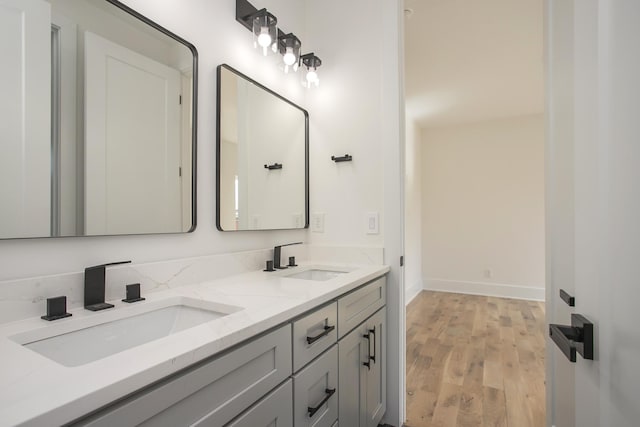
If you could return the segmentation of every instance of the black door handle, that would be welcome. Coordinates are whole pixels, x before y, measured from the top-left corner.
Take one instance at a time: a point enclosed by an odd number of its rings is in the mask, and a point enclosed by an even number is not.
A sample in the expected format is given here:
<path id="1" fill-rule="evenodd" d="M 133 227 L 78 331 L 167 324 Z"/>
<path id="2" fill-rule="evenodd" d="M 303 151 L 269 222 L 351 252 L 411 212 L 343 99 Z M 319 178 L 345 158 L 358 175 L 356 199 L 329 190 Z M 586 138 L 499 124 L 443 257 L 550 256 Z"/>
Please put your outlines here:
<path id="1" fill-rule="evenodd" d="M 593 360 L 594 347 L 593 332 L 593 324 L 580 314 L 571 314 L 571 326 L 552 324 L 549 325 L 549 335 L 567 358 L 572 362 L 576 362 L 576 352 L 582 355 L 583 359 Z"/>
<path id="2" fill-rule="evenodd" d="M 326 395 L 325 396 L 319 404 L 315 407 L 308 407 L 308 415 L 309 417 L 313 417 L 318 410 L 327 402 L 336 391 L 336 389 L 330 389 L 326 388 L 325 391 Z"/>
<path id="3" fill-rule="evenodd" d="M 308 346 L 309 345 L 315 342 L 321 338 L 327 335 L 336 328 L 334 327 L 336 326 L 331 326 L 325 325 L 324 328 L 323 332 L 313 337 L 312 337 L 307 336 L 306 338 Z"/>
<path id="4" fill-rule="evenodd" d="M 575 305 L 575 298 L 562 289 L 560 289 L 559 294 L 562 300 L 566 302 L 569 306 L 574 307 Z"/>

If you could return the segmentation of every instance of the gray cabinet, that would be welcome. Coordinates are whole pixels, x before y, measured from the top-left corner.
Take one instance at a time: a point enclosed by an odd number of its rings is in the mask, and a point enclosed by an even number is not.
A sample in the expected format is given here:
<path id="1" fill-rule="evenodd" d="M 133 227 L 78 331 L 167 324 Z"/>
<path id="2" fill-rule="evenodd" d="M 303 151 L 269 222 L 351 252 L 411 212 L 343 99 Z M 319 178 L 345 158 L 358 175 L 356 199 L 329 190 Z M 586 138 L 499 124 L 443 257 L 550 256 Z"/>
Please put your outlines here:
<path id="1" fill-rule="evenodd" d="M 291 326 L 287 324 L 274 331 L 254 340 L 210 361 L 206 361 L 186 371 L 139 392 L 121 402 L 111 406 L 90 417 L 77 422 L 76 425 L 100 426 L 117 426 L 121 427 L 139 425 L 176 427 L 181 426 L 221 426 L 230 421 L 289 377 L 292 373 Z"/>
<path id="2" fill-rule="evenodd" d="M 293 427 L 293 391 L 292 380 L 290 379 L 282 385 L 225 427 Z"/>
<path id="3" fill-rule="evenodd" d="M 292 377 L 294 381 L 294 423 L 296 427 L 331 427 L 338 418 L 338 399 L 339 395 L 338 380 L 338 350 L 336 345 Z"/>
<path id="4" fill-rule="evenodd" d="M 378 310 L 386 304 L 386 277 L 381 277 L 366 285 L 352 292 L 341 297 L 338 301 L 338 338 L 341 338 L 363 322 L 372 314 Z"/>
<path id="5" fill-rule="evenodd" d="M 381 277 L 329 303 L 252 340 L 199 363 L 70 424 L 84 426 L 130 426 L 177 427 L 182 426 L 215 427 L 337 427 L 338 423 L 350 427 L 376 427 L 381 420 L 386 408 L 386 325 L 385 308 L 386 278 Z"/>
<path id="6" fill-rule="evenodd" d="M 339 400 L 339 422 L 343 425 L 357 427 L 374 427 L 378 425 L 386 410 L 386 309 L 382 308 L 359 325 L 338 343 L 339 357 L 339 387 L 340 391 Z"/>
<path id="7" fill-rule="evenodd" d="M 293 322 L 293 372 L 297 371 L 323 352 L 337 342 L 337 310 L 336 303 L 334 302 L 328 305 L 314 311 Z"/>

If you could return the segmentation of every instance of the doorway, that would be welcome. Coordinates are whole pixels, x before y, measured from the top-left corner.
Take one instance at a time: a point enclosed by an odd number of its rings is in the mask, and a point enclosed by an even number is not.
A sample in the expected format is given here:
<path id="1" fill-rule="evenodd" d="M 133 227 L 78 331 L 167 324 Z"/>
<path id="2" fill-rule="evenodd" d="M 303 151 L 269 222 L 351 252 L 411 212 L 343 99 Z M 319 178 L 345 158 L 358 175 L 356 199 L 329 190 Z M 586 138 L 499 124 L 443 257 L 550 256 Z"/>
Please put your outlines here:
<path id="1" fill-rule="evenodd" d="M 545 419 L 544 382 L 536 382 L 532 378 L 544 379 L 545 220 L 544 193 L 544 89 L 543 2 L 539 0 L 516 2 L 502 0 L 463 1 L 405 0 L 406 164 L 405 189 L 406 208 L 405 219 L 405 287 L 407 310 L 407 426 L 452 425 L 483 425 L 483 413 L 473 415 L 485 396 L 522 409 L 517 400 L 530 398 L 520 380 L 504 382 L 514 366 L 525 367 L 520 379 L 532 374 L 531 384 L 535 383 L 536 401 L 522 420 L 505 408 L 504 425 L 543 425 Z M 450 394 L 433 389 L 434 382 L 455 391 L 466 383 L 465 373 L 482 379 L 478 390 L 465 395 L 464 388 Z M 412 406 L 412 400 L 423 385 L 431 394 L 432 403 Z M 432 418 L 437 407 L 445 407 L 450 415 L 443 421 Z M 432 354 L 439 334 L 453 339 L 442 341 L 441 354 Z M 433 345 L 409 347 L 416 334 Z M 443 358 L 440 374 L 435 372 L 438 357 Z M 438 375 L 451 375 L 444 382 Z M 473 349 L 482 347 L 482 357 Z M 422 361 L 424 369 L 415 369 Z M 502 377 L 491 374 L 500 370 Z"/>

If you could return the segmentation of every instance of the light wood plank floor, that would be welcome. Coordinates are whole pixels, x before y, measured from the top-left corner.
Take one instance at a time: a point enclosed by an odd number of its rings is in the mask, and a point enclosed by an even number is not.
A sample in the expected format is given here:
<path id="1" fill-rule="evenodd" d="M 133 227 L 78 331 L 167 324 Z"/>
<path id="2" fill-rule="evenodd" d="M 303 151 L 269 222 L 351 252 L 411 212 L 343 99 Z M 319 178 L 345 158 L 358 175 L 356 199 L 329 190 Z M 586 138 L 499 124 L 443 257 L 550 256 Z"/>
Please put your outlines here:
<path id="1" fill-rule="evenodd" d="M 409 304 L 407 311 L 407 427 L 455 426 L 462 427 L 474 426 L 541 427 L 545 425 L 545 324 L 544 303 L 501 298 L 423 291 Z"/>

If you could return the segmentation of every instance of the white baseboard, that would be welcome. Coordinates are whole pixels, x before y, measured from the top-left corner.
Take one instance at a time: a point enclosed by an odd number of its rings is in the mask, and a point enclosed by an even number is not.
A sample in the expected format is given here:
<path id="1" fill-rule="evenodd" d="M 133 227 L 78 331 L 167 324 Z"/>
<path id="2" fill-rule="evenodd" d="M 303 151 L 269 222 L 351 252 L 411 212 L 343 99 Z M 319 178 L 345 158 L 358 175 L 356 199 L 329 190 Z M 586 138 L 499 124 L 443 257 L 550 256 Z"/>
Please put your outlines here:
<path id="1" fill-rule="evenodd" d="M 528 300 L 541 301 L 545 300 L 545 287 L 531 287 L 483 282 L 458 281 L 452 280 L 432 278 L 425 279 L 425 289 L 429 290 L 467 294 L 489 296 Z"/>
<path id="2" fill-rule="evenodd" d="M 421 282 L 417 282 L 410 287 L 405 290 L 405 304 L 407 305 L 423 290 L 423 286 Z"/>

